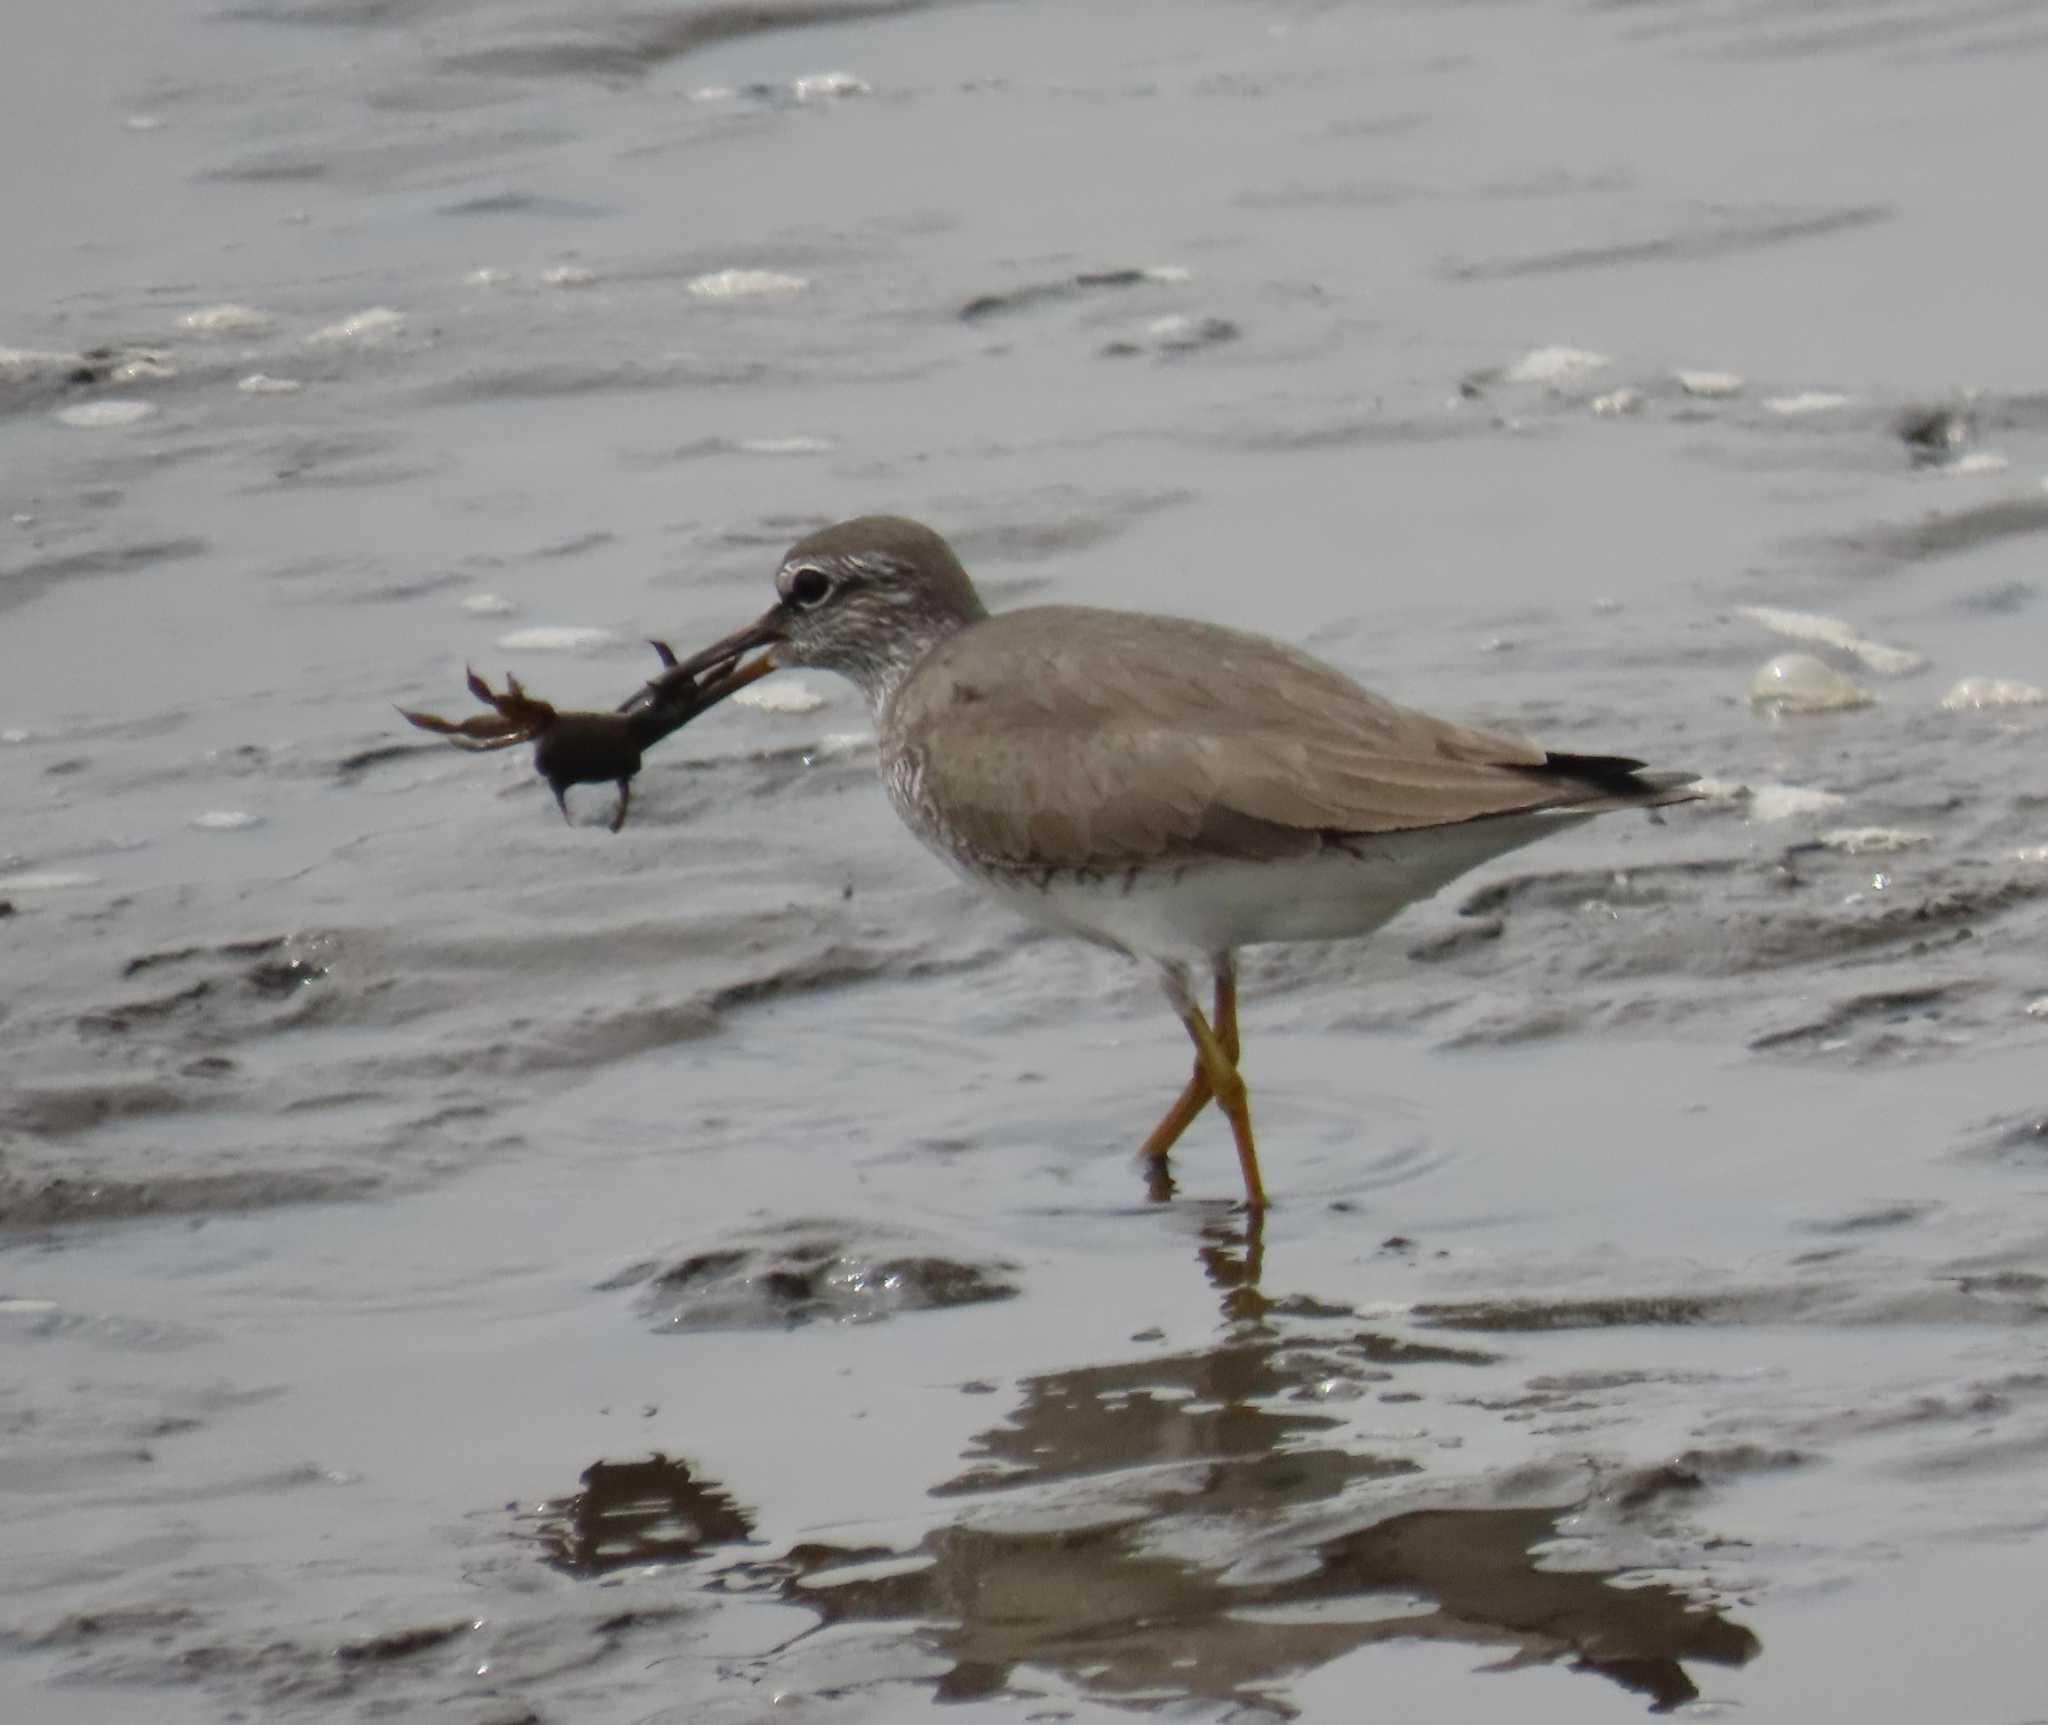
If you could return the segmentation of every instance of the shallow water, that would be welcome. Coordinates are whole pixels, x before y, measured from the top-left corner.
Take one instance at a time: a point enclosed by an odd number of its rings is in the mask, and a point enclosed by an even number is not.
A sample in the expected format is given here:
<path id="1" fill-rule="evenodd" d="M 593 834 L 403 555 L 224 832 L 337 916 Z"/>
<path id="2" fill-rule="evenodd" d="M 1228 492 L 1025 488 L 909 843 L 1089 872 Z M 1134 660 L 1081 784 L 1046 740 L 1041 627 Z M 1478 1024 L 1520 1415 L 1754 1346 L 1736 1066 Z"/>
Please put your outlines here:
<path id="1" fill-rule="evenodd" d="M 2028 1720 L 2047 1401 L 2045 705 L 1942 706 L 1966 677 L 2048 684 L 2039 566 L 2048 404 L 2032 371 L 2040 7 L 1847 4 L 551 6 L 495 0 L 104 1 L 40 13 L 0 70 L 9 264 L 0 305 L 0 1702 L 10 1719 L 887 1720 L 941 1698 L 990 1719 L 1351 1717 L 1633 1718 L 1649 1706 L 1774 1718 Z M 1227 1137 L 1212 1116 L 1185 1141 L 1174 1202 L 1149 1204 L 1130 1153 L 1184 1076 L 1185 1040 L 1144 976 L 1003 922 L 915 849 L 886 810 L 852 692 L 719 712 L 653 754 L 619 836 L 598 788 L 562 824 L 522 752 L 471 759 L 404 728 L 394 705 L 460 711 L 465 663 L 575 706 L 613 703 L 654 668 L 646 636 L 693 644 L 756 614 L 781 547 L 815 523 L 887 507 L 941 526 L 998 605 L 1051 598 L 1180 610 L 1300 640 L 1398 699 L 1709 775 L 1715 794 L 1656 822 L 1617 816 L 1488 867 L 1365 943 L 1249 956 L 1245 1057 L 1277 1208 L 1247 1239 Z M 1753 711 L 1751 676 L 1789 650 L 1814 653 L 1878 700 L 1815 717 Z"/>

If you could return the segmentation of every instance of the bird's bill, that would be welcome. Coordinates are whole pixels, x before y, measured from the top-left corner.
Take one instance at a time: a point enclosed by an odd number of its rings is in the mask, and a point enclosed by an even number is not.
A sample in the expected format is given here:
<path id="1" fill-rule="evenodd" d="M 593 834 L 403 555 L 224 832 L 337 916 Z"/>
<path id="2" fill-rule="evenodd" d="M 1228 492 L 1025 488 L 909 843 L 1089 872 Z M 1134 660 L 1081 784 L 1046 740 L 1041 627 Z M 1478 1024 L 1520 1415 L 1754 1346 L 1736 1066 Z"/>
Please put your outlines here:
<path id="1" fill-rule="evenodd" d="M 654 705 L 668 711 L 670 729 L 688 721 L 750 684 L 780 667 L 774 648 L 786 638 L 784 608 L 777 606 L 749 625 L 686 659 L 679 660 L 663 643 L 653 642 L 667 669 L 626 705 L 627 712 Z M 750 661 L 746 655 L 761 649 Z"/>
<path id="2" fill-rule="evenodd" d="M 735 664 L 721 676 L 714 677 L 699 688 L 696 695 L 697 711 L 702 712 L 719 703 L 739 690 L 779 668 L 773 651 L 762 653 L 751 661 Z M 714 667 L 723 662 L 715 659 L 710 662 Z"/>
<path id="3" fill-rule="evenodd" d="M 787 612 L 778 604 L 749 625 L 670 667 L 672 673 L 693 678 L 736 664 L 756 648 L 768 649 L 754 665 L 765 667 L 753 672 L 756 677 L 773 668 L 773 648 L 786 639 Z"/>

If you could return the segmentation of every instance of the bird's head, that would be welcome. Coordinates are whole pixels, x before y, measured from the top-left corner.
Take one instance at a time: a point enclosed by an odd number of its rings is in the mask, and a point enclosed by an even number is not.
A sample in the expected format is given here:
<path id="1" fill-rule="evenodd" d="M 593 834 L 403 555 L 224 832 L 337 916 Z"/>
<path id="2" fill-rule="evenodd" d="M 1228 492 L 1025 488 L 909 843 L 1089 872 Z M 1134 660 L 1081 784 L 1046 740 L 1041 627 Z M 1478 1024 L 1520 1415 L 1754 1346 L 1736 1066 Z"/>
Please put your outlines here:
<path id="1" fill-rule="evenodd" d="M 748 682 L 772 669 L 802 666 L 834 671 L 854 681 L 877 708 L 932 646 L 988 614 L 959 560 L 943 538 L 928 527 L 902 517 L 872 516 L 847 520 L 809 535 L 787 551 L 776 573 L 777 602 L 756 621 L 683 662 L 677 669 L 691 677 L 736 668 Z M 713 682 L 740 687 L 743 682 L 726 675 Z M 761 658 L 741 663 L 757 650 Z"/>

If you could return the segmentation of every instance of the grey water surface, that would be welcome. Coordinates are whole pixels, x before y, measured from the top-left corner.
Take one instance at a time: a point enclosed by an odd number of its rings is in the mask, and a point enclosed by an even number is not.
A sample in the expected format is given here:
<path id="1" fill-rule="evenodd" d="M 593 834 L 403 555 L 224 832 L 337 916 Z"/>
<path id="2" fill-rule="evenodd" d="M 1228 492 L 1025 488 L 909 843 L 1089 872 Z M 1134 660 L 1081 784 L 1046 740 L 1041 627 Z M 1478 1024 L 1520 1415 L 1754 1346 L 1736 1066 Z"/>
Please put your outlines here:
<path id="1" fill-rule="evenodd" d="M 16 0 L 0 65 L 0 1601 L 0 1714 L 11 1720 L 886 1721 L 947 1701 L 972 1720 L 1478 1719 L 2039 1720 L 2038 1601 L 2048 1550 L 2048 490 L 2039 192 L 2048 7 L 2011 0 L 1555 0 L 628 4 L 608 0 Z M 1413 705 L 1707 776 L 1700 803 L 1601 821 L 1486 868 L 1363 944 L 1256 950 L 1245 966 L 1245 1058 L 1275 1210 L 1248 1231 L 1227 1133 L 1212 1114 L 1183 1143 L 1174 1200 L 1149 1202 L 1132 1152 L 1186 1075 L 1186 1041 L 1145 975 L 1004 921 L 897 830 L 851 690 L 790 673 L 659 747 L 618 836 L 601 786 L 558 815 L 523 750 L 469 757 L 404 726 L 396 707 L 466 713 L 465 666 L 573 707 L 608 707 L 657 668 L 647 637 L 689 648 L 756 615 L 783 546 L 818 523 L 883 509 L 939 526 L 998 605 L 1052 599 L 1180 611 L 1282 635 Z M 1784 653 L 1811 653 L 1875 699 L 1818 714 L 1753 707 L 1751 678 Z"/>

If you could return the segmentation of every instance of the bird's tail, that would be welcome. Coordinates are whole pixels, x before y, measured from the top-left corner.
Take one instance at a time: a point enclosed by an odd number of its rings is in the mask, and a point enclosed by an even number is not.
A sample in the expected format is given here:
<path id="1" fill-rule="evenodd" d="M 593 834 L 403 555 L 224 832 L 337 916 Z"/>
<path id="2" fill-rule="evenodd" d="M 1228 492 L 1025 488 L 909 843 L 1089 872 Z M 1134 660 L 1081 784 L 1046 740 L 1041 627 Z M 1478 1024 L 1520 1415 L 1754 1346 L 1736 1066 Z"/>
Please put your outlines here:
<path id="1" fill-rule="evenodd" d="M 1683 771 L 1645 771 L 1643 762 L 1627 757 L 1579 755 L 1550 752 L 1541 766 L 1526 770 L 1583 794 L 1559 801 L 1558 812 L 1591 814 L 1627 808 L 1657 808 L 1698 799 L 1701 793 L 1694 788 L 1700 775 Z"/>

